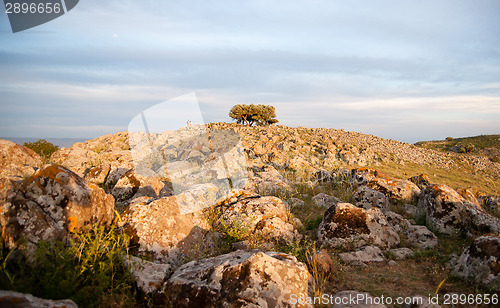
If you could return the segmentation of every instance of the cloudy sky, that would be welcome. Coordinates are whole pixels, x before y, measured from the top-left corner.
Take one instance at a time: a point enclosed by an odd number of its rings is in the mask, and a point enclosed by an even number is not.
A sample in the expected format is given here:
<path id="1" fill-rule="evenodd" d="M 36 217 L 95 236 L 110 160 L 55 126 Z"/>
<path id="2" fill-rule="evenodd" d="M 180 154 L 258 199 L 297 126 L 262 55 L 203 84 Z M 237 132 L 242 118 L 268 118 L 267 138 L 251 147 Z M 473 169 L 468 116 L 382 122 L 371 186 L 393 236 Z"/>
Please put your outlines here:
<path id="1" fill-rule="evenodd" d="M 205 122 L 229 121 L 228 111 L 235 104 L 261 103 L 275 105 L 280 124 L 295 126 L 341 128 L 409 142 L 484 134 L 500 133 L 500 0 L 462 0 L 326 1 L 314 0 L 294 1 L 166 1 L 82 0 L 75 8 L 63 16 L 41 26 L 13 34 L 5 10 L 0 15 L 0 137 L 67 137 L 88 138 L 127 129 L 129 122 L 139 113 L 164 101 L 195 92 Z M 176 116 L 174 111 L 165 118 Z"/>

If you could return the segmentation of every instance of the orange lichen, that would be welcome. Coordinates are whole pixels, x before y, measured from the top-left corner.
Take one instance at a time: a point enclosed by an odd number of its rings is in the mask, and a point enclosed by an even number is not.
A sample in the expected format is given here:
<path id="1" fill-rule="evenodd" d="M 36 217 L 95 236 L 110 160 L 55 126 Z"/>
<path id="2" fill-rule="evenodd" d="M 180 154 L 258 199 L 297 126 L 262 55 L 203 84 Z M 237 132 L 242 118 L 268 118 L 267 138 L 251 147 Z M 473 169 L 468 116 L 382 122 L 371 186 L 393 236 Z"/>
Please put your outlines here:
<path id="1" fill-rule="evenodd" d="M 71 216 L 67 218 L 68 224 L 68 228 L 69 232 L 73 232 L 78 226 L 78 221 L 77 217 L 73 216 Z"/>

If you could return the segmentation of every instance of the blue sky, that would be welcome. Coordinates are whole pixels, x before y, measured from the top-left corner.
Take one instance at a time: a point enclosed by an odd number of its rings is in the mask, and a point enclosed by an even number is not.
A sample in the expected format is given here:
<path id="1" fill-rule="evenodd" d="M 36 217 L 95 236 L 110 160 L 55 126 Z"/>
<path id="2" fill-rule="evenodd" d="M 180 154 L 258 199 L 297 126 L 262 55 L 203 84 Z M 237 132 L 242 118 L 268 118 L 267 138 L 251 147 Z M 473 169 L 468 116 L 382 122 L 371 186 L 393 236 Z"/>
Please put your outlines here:
<path id="1" fill-rule="evenodd" d="M 195 92 L 205 121 L 229 121 L 228 111 L 235 104 L 261 103 L 275 105 L 280 124 L 295 126 L 341 128 L 409 142 L 484 134 L 500 133 L 500 0 L 384 1 L 166 1 L 82 0 L 75 8 L 63 16 L 36 28 L 13 34 L 4 10 L 0 15 L 0 137 L 67 137 L 88 138 L 127 129 L 128 123 L 140 112 L 166 100 Z"/>

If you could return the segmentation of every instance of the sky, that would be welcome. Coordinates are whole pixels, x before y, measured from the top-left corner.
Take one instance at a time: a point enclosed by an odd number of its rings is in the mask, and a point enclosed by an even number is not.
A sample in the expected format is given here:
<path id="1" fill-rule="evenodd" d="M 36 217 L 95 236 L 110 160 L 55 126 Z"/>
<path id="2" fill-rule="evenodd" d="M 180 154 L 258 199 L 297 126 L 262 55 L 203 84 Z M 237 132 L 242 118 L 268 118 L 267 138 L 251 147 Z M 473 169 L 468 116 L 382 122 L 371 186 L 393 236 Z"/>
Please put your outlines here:
<path id="1" fill-rule="evenodd" d="M 90 138 L 126 130 L 130 122 L 145 110 L 170 110 L 153 106 L 182 96 L 195 94 L 201 113 L 205 122 L 231 121 L 227 114 L 234 104 L 268 104 L 274 106 L 281 125 L 344 129 L 407 142 L 500 133 L 500 0 L 458 0 L 296 1 L 175 1 L 81 0 L 77 6 L 61 17 L 32 29 L 13 34 L 5 10 L 0 11 L 0 137 L 57 137 Z M 174 108 L 165 117 L 165 123 L 177 116 Z"/>

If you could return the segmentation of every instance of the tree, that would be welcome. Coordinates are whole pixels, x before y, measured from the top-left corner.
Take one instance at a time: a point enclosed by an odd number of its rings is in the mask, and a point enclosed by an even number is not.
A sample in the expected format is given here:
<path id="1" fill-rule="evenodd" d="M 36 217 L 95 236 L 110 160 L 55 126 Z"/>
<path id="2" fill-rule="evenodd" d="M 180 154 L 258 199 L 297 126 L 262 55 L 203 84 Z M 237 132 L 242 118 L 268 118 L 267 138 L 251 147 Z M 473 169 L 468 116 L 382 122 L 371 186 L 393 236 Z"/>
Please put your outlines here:
<path id="1" fill-rule="evenodd" d="M 24 143 L 24 146 L 31 149 L 41 156 L 47 159 L 56 151 L 60 148 L 59 147 L 43 139 L 39 139 L 38 141 L 34 142 L 28 142 Z"/>
<path id="2" fill-rule="evenodd" d="M 252 126 L 254 123 L 261 126 L 274 124 L 278 122 L 276 118 L 275 107 L 268 105 L 261 105 L 263 104 L 256 105 L 252 104 L 248 105 L 244 104 L 240 104 L 233 106 L 228 115 L 235 120 L 238 124 L 242 124 Z"/>

